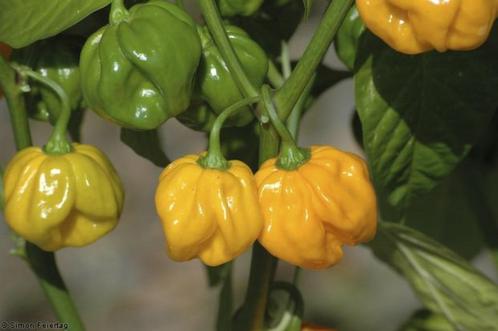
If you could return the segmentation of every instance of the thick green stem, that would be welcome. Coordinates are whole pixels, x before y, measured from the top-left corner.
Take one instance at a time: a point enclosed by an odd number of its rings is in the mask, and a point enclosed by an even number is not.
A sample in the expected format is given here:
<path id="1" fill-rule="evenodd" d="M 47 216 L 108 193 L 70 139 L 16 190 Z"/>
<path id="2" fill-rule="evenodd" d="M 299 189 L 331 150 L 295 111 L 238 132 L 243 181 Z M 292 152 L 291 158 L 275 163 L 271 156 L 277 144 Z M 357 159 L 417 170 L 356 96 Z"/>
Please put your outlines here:
<path id="1" fill-rule="evenodd" d="M 0 56 L 0 88 L 4 93 L 10 113 L 11 124 L 13 131 L 16 145 L 19 150 L 31 146 L 32 142 L 27 114 L 23 94 L 23 92 L 17 82 L 17 76 L 15 70 L 6 62 L 2 56 Z"/>
<path id="2" fill-rule="evenodd" d="M 213 39 L 228 67 L 239 89 L 245 97 L 253 97 L 258 96 L 258 92 L 249 80 L 230 42 L 222 21 L 222 19 L 217 6 L 215 0 L 199 0 L 200 7 L 210 33 Z"/>
<path id="3" fill-rule="evenodd" d="M 327 9 L 311 41 L 297 65 L 289 78 L 275 96 L 275 103 L 282 119 L 287 118 L 313 76 L 317 68 L 323 59 L 331 44 L 350 7 L 353 3 L 353 0 L 333 0 Z"/>
<path id="4" fill-rule="evenodd" d="M 71 145 L 66 136 L 67 130 L 71 115 L 71 109 L 69 99 L 66 93 L 62 87 L 48 78 L 26 67 L 16 67 L 16 69 L 19 73 L 37 81 L 45 85 L 54 91 L 55 94 L 59 97 L 61 104 L 61 111 L 48 142 L 44 148 L 45 152 L 52 154 L 65 154 L 71 152 L 72 148 Z"/>
<path id="5" fill-rule="evenodd" d="M 205 168 L 222 169 L 229 169 L 229 163 L 222 154 L 221 148 L 220 133 L 226 120 L 231 116 L 242 110 L 247 106 L 255 103 L 259 101 L 260 97 L 252 97 L 237 102 L 223 111 L 217 118 L 212 127 L 209 138 L 209 147 L 207 155 L 199 159 L 198 163 Z"/>
<path id="6" fill-rule="evenodd" d="M 53 308 L 58 319 L 63 323 L 69 323 L 69 331 L 84 331 L 84 327 L 67 289 L 58 270 L 55 259 L 54 254 L 43 251 L 34 245 L 29 243 L 25 243 L 21 247 L 17 247 L 17 254 L 25 259 L 37 277 L 40 285 Z M 15 71 L 0 55 L 0 85 L 6 97 L 11 118 L 17 150 L 21 150 L 32 145 L 26 109 L 21 89 L 17 82 L 17 76 Z M 24 242 L 18 239 L 17 242 Z"/>
<path id="7" fill-rule="evenodd" d="M 293 136 L 284 124 L 280 119 L 274 106 L 271 96 L 270 90 L 268 85 L 264 85 L 262 89 L 262 98 L 266 112 L 269 116 L 274 127 L 282 140 L 279 156 L 277 162 L 278 167 L 285 170 L 294 170 L 309 160 L 310 156 L 310 150 L 300 148 L 297 146 Z"/>
<path id="8" fill-rule="evenodd" d="M 110 24 L 114 25 L 118 24 L 128 17 L 129 13 L 124 3 L 124 0 L 113 0 L 112 2 L 109 19 L 110 23 Z"/>
<path id="9" fill-rule="evenodd" d="M 40 249 L 36 246 L 26 241 L 25 249 L 27 262 L 37 277 L 42 288 L 46 296 L 48 297 L 52 307 L 58 319 L 62 323 L 67 323 L 69 326 L 68 330 L 73 331 L 84 331 L 84 327 L 76 308 L 60 274 L 56 264 L 55 257 L 53 253 L 46 252 Z"/>

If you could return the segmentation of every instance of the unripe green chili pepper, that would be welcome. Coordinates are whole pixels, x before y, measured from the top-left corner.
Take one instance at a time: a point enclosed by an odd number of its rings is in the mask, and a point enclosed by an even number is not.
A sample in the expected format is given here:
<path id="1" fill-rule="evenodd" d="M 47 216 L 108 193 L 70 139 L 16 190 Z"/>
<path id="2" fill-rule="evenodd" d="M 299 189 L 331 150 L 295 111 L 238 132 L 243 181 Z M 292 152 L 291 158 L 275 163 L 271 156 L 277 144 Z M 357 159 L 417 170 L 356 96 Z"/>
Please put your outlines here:
<path id="1" fill-rule="evenodd" d="M 197 90 L 197 95 L 188 111 L 177 117 L 180 121 L 193 129 L 209 131 L 217 116 L 225 109 L 243 98 L 241 93 L 218 49 L 210 35 L 207 28 L 198 28 L 199 33 L 202 43 L 202 58 L 198 73 Z M 263 49 L 255 42 L 242 29 L 228 24 L 225 29 L 244 70 L 252 84 L 259 89 L 264 82 L 269 66 L 267 56 Z M 254 117 L 249 107 L 247 107 L 226 122 L 226 126 L 246 126 Z"/>
<path id="2" fill-rule="evenodd" d="M 110 24 L 102 28 L 89 38 L 83 49 L 81 57 L 82 83 L 84 97 L 89 107 L 102 116 L 124 127 L 141 130 L 155 129 L 168 119 L 181 113 L 189 106 L 194 83 L 194 75 L 198 66 L 201 53 L 201 46 L 195 23 L 187 13 L 177 6 L 165 0 L 152 0 L 143 4 L 137 4 L 127 11 L 120 0 L 115 0 L 110 13 Z"/>
<path id="3" fill-rule="evenodd" d="M 255 13 L 259 9 L 263 2 L 263 0 L 219 0 L 219 7 L 221 12 L 223 16 L 234 16 L 236 15 L 249 16 Z"/>
<path id="4" fill-rule="evenodd" d="M 80 111 L 82 98 L 80 79 L 79 60 L 79 56 L 83 42 L 84 41 L 76 37 L 63 37 L 45 40 L 35 43 L 27 47 L 17 50 L 12 53 L 12 61 L 30 68 L 44 77 L 49 78 L 63 88 L 69 99 L 70 105 L 72 112 Z M 31 90 L 29 94 L 26 94 L 26 101 L 30 117 L 38 120 L 49 121 L 54 125 L 61 111 L 61 104 L 60 100 L 53 90 L 44 85 L 36 81 L 30 85 Z"/>

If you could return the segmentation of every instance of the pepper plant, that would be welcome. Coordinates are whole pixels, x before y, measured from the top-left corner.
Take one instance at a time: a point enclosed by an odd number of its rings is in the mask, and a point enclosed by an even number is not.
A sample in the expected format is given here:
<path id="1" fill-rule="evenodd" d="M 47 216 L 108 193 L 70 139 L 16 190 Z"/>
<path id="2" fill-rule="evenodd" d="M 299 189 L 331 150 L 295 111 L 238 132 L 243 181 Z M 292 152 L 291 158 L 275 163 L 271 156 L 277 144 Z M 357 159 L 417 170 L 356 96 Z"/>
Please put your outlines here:
<path id="1" fill-rule="evenodd" d="M 494 25 L 498 12 L 497 0 L 456 1 L 326 0 L 323 15 L 303 55 L 295 62 L 290 61 L 287 44 L 302 20 L 306 20 L 313 6 L 313 0 L 199 0 L 194 3 L 203 15 L 194 17 L 182 1 L 90 0 L 1 0 L 0 9 L 0 86 L 6 101 L 18 153 L 1 169 L 0 203 L 5 220 L 13 234 L 14 253 L 26 261 L 38 279 L 58 319 L 75 331 L 85 329 L 56 264 L 55 253 L 62 248 L 90 245 L 117 226 L 125 198 L 118 171 L 96 146 L 85 145 L 79 132 L 85 112 L 92 111 L 121 129 L 121 141 L 147 160 L 164 169 L 158 181 L 155 199 L 157 215 L 164 229 L 168 256 L 178 262 L 198 259 L 205 264 L 211 286 L 221 286 L 216 331 L 297 330 L 323 330 L 302 321 L 304 306 L 297 279 L 291 284 L 274 278 L 278 262 L 312 270 L 330 268 L 342 261 L 344 245 L 366 244 L 378 259 L 390 266 L 407 280 L 425 307 L 399 330 L 498 330 L 498 286 L 469 263 L 478 252 L 486 249 L 498 264 L 497 192 L 498 27 Z M 330 146 L 299 147 L 297 141 L 301 119 L 321 94 L 343 79 L 354 78 L 356 106 L 352 128 L 368 159 Z M 209 136 L 207 151 L 170 161 L 158 138 L 163 123 L 173 118 Z M 240 307 L 232 306 L 232 266 L 238 256 L 253 248 L 246 298 Z M 44 121 L 54 129 L 49 140 L 32 147 L 30 119 Z M 332 69 L 321 63 L 333 44 L 347 71 Z M 469 238 L 470 228 L 478 228 L 480 238 Z M 454 206 L 464 206 L 466 213 L 457 213 Z"/>

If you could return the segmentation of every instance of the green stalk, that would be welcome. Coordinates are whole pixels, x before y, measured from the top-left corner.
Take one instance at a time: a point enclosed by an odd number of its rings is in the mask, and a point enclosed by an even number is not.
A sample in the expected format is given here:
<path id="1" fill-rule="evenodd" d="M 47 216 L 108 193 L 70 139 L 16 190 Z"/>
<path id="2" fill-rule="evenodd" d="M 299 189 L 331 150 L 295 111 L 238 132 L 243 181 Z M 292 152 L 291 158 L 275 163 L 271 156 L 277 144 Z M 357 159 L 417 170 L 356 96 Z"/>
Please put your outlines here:
<path id="1" fill-rule="evenodd" d="M 72 147 L 66 136 L 67 132 L 67 128 L 71 117 L 71 110 L 69 98 L 62 87 L 53 81 L 26 67 L 16 67 L 15 68 L 20 74 L 35 80 L 45 85 L 54 91 L 54 92 L 59 98 L 61 102 L 61 111 L 48 142 L 45 146 L 44 151 L 49 154 L 59 155 L 68 153 L 72 151 Z"/>
<path id="2" fill-rule="evenodd" d="M 199 0 L 200 7 L 210 33 L 229 69 L 241 93 L 246 97 L 254 97 L 259 95 L 258 91 L 257 91 L 249 80 L 230 42 L 222 21 L 222 19 L 217 6 L 215 0 Z"/>
<path id="3" fill-rule="evenodd" d="M 54 254 L 43 251 L 33 244 L 26 242 L 23 247 L 18 247 L 17 252 L 24 258 L 35 274 L 59 321 L 68 324 L 71 331 L 84 331 L 84 327 L 72 300 L 57 267 Z M 21 87 L 17 82 L 17 75 L 14 69 L 0 56 L 0 86 L 5 94 L 11 119 L 17 149 L 21 150 L 32 145 L 27 114 Z"/>
<path id="4" fill-rule="evenodd" d="M 209 146 L 207 155 L 199 159 L 198 163 L 205 168 L 220 169 L 228 169 L 230 165 L 223 155 L 221 149 L 220 133 L 224 123 L 229 117 L 242 110 L 247 106 L 257 102 L 261 99 L 257 97 L 248 98 L 237 102 L 223 111 L 216 119 L 210 132 L 209 141 Z"/>
<path id="5" fill-rule="evenodd" d="M 311 41 L 297 65 L 289 78 L 275 96 L 275 103 L 282 119 L 286 119 L 311 80 L 317 68 L 322 61 L 331 44 L 349 9 L 353 3 L 353 0 L 333 0 L 327 9 Z"/>

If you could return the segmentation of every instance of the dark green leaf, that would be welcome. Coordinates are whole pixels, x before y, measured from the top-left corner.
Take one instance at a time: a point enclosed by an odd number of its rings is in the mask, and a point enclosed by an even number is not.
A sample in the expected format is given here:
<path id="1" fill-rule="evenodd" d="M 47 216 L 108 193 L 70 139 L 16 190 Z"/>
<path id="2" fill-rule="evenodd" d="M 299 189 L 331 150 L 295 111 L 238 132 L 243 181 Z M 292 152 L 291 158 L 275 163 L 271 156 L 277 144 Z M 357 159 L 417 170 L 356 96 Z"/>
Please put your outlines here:
<path id="1" fill-rule="evenodd" d="M 477 222 L 481 216 L 481 212 L 475 210 L 471 195 L 475 195 L 478 193 L 468 186 L 469 167 L 472 166 L 467 162 L 463 162 L 457 169 L 432 191 L 425 195 L 414 199 L 408 208 L 406 212 L 405 224 L 420 231 L 443 244 L 462 256 L 469 259 L 473 257 L 480 251 L 483 246 L 483 237 Z"/>
<path id="2" fill-rule="evenodd" d="M 394 268 L 408 280 L 425 306 L 433 312 L 444 316 L 456 330 L 465 331 L 495 331 L 498 324 L 498 286 L 485 276 L 474 268 L 464 259 L 454 253 L 444 246 L 417 231 L 398 224 L 381 222 L 376 239 L 370 244 L 376 256 Z M 464 236 L 461 240 L 467 240 Z"/>
<path id="3" fill-rule="evenodd" d="M 164 167 L 168 165 L 170 161 L 162 149 L 159 137 L 157 130 L 145 131 L 138 131 L 122 128 L 121 131 L 121 141 L 130 147 L 134 152 L 150 161 L 159 167 Z"/>
<path id="4" fill-rule="evenodd" d="M 476 51 L 439 53 L 431 52 L 415 56 L 403 55 L 394 51 L 370 33 L 363 33 L 360 43 L 360 51 L 356 60 L 356 102 L 363 128 L 365 149 L 369 159 L 383 212 L 393 207 L 396 212 L 403 211 L 414 198 L 428 192 L 447 176 L 466 155 L 492 117 L 498 104 L 498 28 L 487 43 Z M 401 215 L 385 213 L 384 217 L 392 221 Z"/>
<path id="5" fill-rule="evenodd" d="M 340 60 L 351 70 L 353 70 L 355 62 L 358 44 L 361 36 L 365 30 L 365 27 L 355 5 L 350 10 L 338 32 L 336 37 L 335 46 L 336 52 Z"/>
<path id="6" fill-rule="evenodd" d="M 445 317 L 441 315 L 435 314 L 427 310 L 420 310 L 415 313 L 398 331 L 453 331 L 455 330 Z"/>
<path id="7" fill-rule="evenodd" d="M 313 86 L 311 90 L 311 95 L 315 98 L 317 98 L 323 93 L 341 81 L 348 78 L 352 77 L 351 73 L 347 71 L 339 70 L 331 68 L 323 64 L 321 64 L 316 71 L 316 75 L 315 80 Z"/>
<path id="8" fill-rule="evenodd" d="M 53 36 L 72 26 L 93 12 L 109 4 L 112 0 L 52 0 L 48 1 L 36 0 L 1 0 L 0 5 L 0 41 L 4 42 L 15 48 L 24 47 L 38 40 Z"/>
<path id="9" fill-rule="evenodd" d="M 289 40 L 296 30 L 303 17 L 303 13 L 304 9 L 302 0 L 291 0 L 289 1 L 266 1 L 258 12 L 254 15 L 250 17 L 233 17 L 232 22 L 242 28 L 251 35 L 251 37 L 271 55 L 276 58 L 280 56 L 281 50 L 281 42 Z"/>

